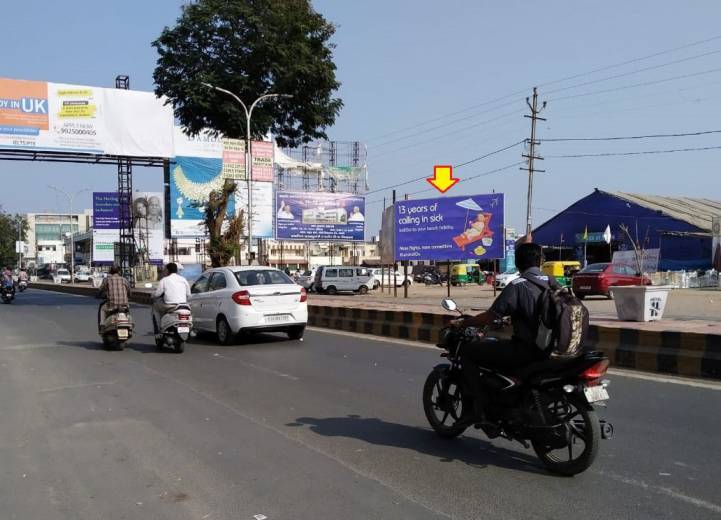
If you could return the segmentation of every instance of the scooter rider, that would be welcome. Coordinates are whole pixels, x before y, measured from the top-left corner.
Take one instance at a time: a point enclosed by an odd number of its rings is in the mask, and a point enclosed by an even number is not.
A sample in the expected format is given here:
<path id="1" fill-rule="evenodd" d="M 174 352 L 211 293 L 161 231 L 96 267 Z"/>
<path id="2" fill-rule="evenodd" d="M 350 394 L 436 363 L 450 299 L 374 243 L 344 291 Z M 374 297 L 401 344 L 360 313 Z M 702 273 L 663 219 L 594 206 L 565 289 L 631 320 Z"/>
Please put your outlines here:
<path id="1" fill-rule="evenodd" d="M 114 265 L 109 269 L 109 276 L 103 280 L 102 284 L 99 290 L 98 297 L 103 300 L 98 309 L 98 329 L 104 321 L 108 310 L 115 308 L 129 306 L 130 286 L 127 280 L 120 275 L 120 269 Z"/>
<path id="2" fill-rule="evenodd" d="M 190 287 L 186 279 L 177 274 L 178 268 L 176 263 L 170 262 L 166 267 L 167 275 L 161 279 L 158 286 L 153 294 L 154 301 L 153 310 L 156 319 L 155 323 L 160 325 L 162 316 L 174 309 L 180 304 L 187 304 L 187 300 L 190 296 Z"/>
<path id="3" fill-rule="evenodd" d="M 11 289 L 13 294 L 15 293 L 15 289 L 13 280 L 12 271 L 9 267 L 5 266 L 2 272 L 2 286 Z"/>
<path id="4" fill-rule="evenodd" d="M 505 370 L 525 365 L 548 358 L 549 354 L 537 346 L 536 342 L 538 331 L 540 309 L 538 303 L 543 290 L 537 283 L 543 286 L 559 287 L 556 280 L 543 274 L 540 269 L 543 258 L 541 246 L 533 243 L 523 243 L 516 250 L 515 263 L 521 275 L 507 286 L 488 310 L 474 317 L 451 321 L 452 325 L 462 327 L 488 327 L 501 318 L 510 317 L 512 321 L 513 333 L 511 340 L 486 339 L 464 345 L 462 355 L 462 370 L 468 393 L 474 397 L 475 409 L 475 422 L 483 423 L 485 419 L 483 408 L 479 366 Z"/>

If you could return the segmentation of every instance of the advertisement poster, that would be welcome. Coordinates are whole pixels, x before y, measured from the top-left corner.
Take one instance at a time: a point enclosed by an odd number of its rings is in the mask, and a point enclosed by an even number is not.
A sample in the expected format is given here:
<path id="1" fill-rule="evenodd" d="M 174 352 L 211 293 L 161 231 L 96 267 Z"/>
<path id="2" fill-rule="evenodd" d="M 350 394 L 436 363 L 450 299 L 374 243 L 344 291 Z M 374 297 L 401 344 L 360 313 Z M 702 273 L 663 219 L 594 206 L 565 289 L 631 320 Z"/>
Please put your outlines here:
<path id="1" fill-rule="evenodd" d="M 343 193 L 315 193 L 293 192 L 278 192 L 276 196 L 276 239 L 323 240 L 364 241 L 365 221 L 365 199 L 361 196 Z"/>
<path id="2" fill-rule="evenodd" d="M 245 144 L 242 140 L 222 138 L 222 177 L 225 179 L 246 180 L 245 161 Z"/>
<path id="3" fill-rule="evenodd" d="M 505 250 L 504 223 L 504 194 L 484 194 L 476 195 L 395 202 L 395 234 L 396 260 L 486 260 L 503 258 Z"/>
<path id="4" fill-rule="evenodd" d="M 92 262 L 96 265 L 110 265 L 114 263 L 115 257 L 115 245 L 119 240 L 119 233 L 117 229 L 93 229 L 93 241 Z"/>
<path id="5" fill-rule="evenodd" d="M 273 210 L 274 206 L 273 191 L 273 184 L 268 182 L 252 182 L 252 211 L 253 215 L 252 224 L 252 232 L 254 238 L 273 238 Z M 243 183 L 238 186 L 235 199 L 235 205 L 238 210 L 243 209 L 247 209 L 247 184 Z M 247 236 L 247 219 L 242 235 Z"/>
<path id="6" fill-rule="evenodd" d="M 119 198 L 117 192 L 93 192 L 93 229 L 119 229 Z"/>
<path id="7" fill-rule="evenodd" d="M 660 249 L 648 249 L 643 251 L 643 255 L 641 260 L 642 266 L 641 268 L 643 273 L 653 273 L 657 271 L 660 257 Z M 617 265 L 623 265 L 633 269 L 634 272 L 637 271 L 637 262 L 635 250 L 626 250 L 624 251 L 614 251 L 612 259 L 612 264 Z"/>
<path id="8" fill-rule="evenodd" d="M 252 141 L 252 145 L 251 149 L 252 155 L 252 181 L 273 182 L 274 176 L 273 167 L 273 158 L 274 148 L 272 142 Z"/>
<path id="9" fill-rule="evenodd" d="M 147 249 L 148 259 L 151 264 L 162 265 L 164 256 L 164 212 L 163 195 L 159 192 L 133 192 L 132 209 L 133 223 L 137 249 L 142 252 Z"/>
<path id="10" fill-rule="evenodd" d="M 173 153 L 173 116 L 171 107 L 164 105 L 164 100 L 156 97 L 153 93 L 33 81 L 0 78 L 0 147 L 19 150 L 26 149 L 50 151 L 117 155 L 135 157 L 171 157 Z"/>

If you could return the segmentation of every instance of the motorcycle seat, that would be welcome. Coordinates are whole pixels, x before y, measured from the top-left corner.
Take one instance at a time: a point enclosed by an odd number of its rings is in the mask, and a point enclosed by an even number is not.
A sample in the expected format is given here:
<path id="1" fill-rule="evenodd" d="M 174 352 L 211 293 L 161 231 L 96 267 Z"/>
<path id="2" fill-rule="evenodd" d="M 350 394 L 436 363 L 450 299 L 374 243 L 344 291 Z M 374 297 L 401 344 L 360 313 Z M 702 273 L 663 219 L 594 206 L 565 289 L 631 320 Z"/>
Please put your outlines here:
<path id="1" fill-rule="evenodd" d="M 122 312 L 126 312 L 125 313 L 129 312 L 129 307 L 125 305 L 120 305 L 122 306 L 115 306 L 107 308 L 106 309 L 106 317 L 115 314 Z"/>
<path id="2" fill-rule="evenodd" d="M 580 358 L 572 359 L 549 358 L 533 362 L 522 366 L 512 371 L 511 375 L 515 376 L 523 380 L 528 379 L 533 376 L 540 373 L 553 373 L 567 368 Z"/>

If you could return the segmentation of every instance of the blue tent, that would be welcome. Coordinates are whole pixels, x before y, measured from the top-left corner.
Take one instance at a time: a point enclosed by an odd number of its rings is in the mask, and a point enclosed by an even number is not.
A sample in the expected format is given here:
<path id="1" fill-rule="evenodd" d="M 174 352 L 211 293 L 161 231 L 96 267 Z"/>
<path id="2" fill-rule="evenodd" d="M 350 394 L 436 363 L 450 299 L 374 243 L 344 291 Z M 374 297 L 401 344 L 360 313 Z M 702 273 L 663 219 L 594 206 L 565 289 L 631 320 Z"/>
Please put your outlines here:
<path id="1" fill-rule="evenodd" d="M 660 248 L 659 270 L 701 269 L 710 268 L 712 260 L 712 246 L 711 229 L 713 216 L 721 215 L 721 202 L 705 199 L 655 196 L 603 191 L 597 189 L 589 195 L 579 200 L 543 224 L 533 231 L 533 241 L 546 247 L 572 249 L 572 253 L 565 254 L 583 260 L 584 243 L 589 249 L 588 261 L 608 261 L 610 256 L 609 247 L 603 239 L 603 233 L 608 225 L 612 231 L 612 250 L 632 249 L 631 244 L 619 227 L 627 226 L 633 238 L 643 244 L 646 249 Z M 584 233 L 588 229 L 588 237 L 584 241 Z"/>

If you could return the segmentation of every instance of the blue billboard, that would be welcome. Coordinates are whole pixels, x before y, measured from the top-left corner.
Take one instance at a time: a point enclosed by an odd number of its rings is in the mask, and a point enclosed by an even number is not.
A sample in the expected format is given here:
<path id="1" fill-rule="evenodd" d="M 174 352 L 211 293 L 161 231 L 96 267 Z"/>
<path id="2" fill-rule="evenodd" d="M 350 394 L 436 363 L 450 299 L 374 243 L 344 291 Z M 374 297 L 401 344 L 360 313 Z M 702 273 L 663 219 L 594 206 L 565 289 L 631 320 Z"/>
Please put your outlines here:
<path id="1" fill-rule="evenodd" d="M 316 193 L 279 191 L 276 195 L 276 239 L 335 241 L 363 241 L 365 226 L 365 201 L 364 197 L 352 194 L 342 193 Z"/>
<path id="2" fill-rule="evenodd" d="M 480 195 L 401 201 L 395 203 L 395 252 L 396 260 L 487 260 L 503 258 L 505 250 L 504 223 L 504 194 L 486 194 Z"/>

